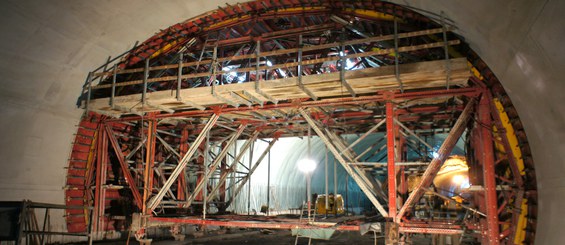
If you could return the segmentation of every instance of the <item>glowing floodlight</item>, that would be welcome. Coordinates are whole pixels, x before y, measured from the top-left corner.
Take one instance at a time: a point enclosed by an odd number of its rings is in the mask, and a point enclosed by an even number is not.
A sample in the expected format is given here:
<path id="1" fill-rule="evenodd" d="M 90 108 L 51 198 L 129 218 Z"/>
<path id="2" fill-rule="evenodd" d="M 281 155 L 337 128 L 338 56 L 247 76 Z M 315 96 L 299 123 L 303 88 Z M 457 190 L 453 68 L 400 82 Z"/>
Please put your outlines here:
<path id="1" fill-rule="evenodd" d="M 316 167 L 316 162 L 310 159 L 303 159 L 299 161 L 298 162 L 298 168 L 301 172 L 306 173 L 310 173 L 314 171 Z"/>
<path id="2" fill-rule="evenodd" d="M 465 177 L 462 175 L 455 175 L 452 177 L 452 181 L 454 185 L 455 184 L 459 186 L 465 181 Z"/>

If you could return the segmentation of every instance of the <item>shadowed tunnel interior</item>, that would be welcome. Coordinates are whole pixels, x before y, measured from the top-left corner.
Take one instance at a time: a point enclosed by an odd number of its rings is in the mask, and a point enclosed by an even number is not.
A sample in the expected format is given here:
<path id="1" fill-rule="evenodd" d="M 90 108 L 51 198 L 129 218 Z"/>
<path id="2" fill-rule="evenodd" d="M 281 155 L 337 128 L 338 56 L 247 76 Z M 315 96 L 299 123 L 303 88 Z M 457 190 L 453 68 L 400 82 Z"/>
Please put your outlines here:
<path id="1" fill-rule="evenodd" d="M 80 94 L 87 74 L 106 60 L 132 48 L 137 40 L 142 42 L 165 28 L 224 5 L 226 1 L 162 1 L 158 2 L 138 1 L 101 2 L 60 0 L 44 2 L 22 1 L 3 1 L 0 5 L 0 30 L 2 37 L 0 44 L 0 96 L 1 124 L 0 153 L 2 157 L 0 176 L 0 201 L 30 199 L 37 202 L 64 203 L 68 162 L 78 124 L 84 109 L 76 109 L 77 98 Z M 503 86 L 517 112 L 527 136 L 535 166 L 537 185 L 537 212 L 535 238 L 535 244 L 558 244 L 562 239 L 561 229 L 565 224 L 562 208 L 565 198 L 565 141 L 565 108 L 562 102 L 565 98 L 564 74 L 559 70 L 565 63 L 565 53 L 561 43 L 565 35 L 561 13 L 565 10 L 565 3 L 555 0 L 541 1 L 484 1 L 464 2 L 442 1 L 392 1 L 438 21 L 441 15 L 457 28 L 453 32 L 466 42 L 488 66 Z M 282 138 L 276 147 L 297 153 L 289 156 L 278 152 L 272 156 L 272 167 L 286 174 L 273 176 L 272 183 L 295 183 L 300 193 L 304 193 L 304 177 L 294 169 L 293 164 L 275 164 L 295 162 L 305 154 L 305 139 L 292 139 Z M 367 207 L 370 203 L 350 179 L 352 200 L 348 202 L 352 207 L 364 202 Z M 54 230 L 64 230 L 68 227 L 62 213 L 54 212 L 52 225 Z M 318 161 L 323 165 L 325 146 L 315 137 L 312 145 Z M 324 192 L 323 173 L 317 172 L 314 176 L 313 192 Z M 294 195 L 295 200 L 279 200 L 284 207 L 294 207 L 303 201 L 304 194 Z M 257 178 L 252 177 L 250 182 L 259 184 L 257 190 L 265 191 L 263 177 Z M 235 202 L 244 211 L 247 207 L 245 202 Z M 264 203 L 256 199 L 253 205 L 257 209 Z M 464 143 L 460 143 L 454 152 L 464 150 Z M 337 189 L 344 190 L 345 184 L 341 181 Z M 265 171 L 264 163 L 257 171 Z M 237 200 L 246 200 L 244 194 Z M 227 1 L 232 6 L 237 1 Z M 339 178 L 346 178 L 344 171 Z"/>

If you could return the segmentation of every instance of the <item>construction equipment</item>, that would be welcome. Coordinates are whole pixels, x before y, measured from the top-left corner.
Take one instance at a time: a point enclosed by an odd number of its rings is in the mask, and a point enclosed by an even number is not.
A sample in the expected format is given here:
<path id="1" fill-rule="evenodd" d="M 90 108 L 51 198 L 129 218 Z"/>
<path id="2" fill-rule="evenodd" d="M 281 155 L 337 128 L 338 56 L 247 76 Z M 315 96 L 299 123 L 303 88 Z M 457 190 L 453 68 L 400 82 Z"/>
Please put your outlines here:
<path id="1" fill-rule="evenodd" d="M 336 215 L 340 214 L 344 214 L 345 210 L 344 209 L 344 204 L 342 196 L 339 194 L 335 194 L 335 195 L 330 193 L 328 196 L 328 206 L 327 210 L 325 205 L 326 201 L 326 195 L 324 194 L 318 195 L 318 196 L 315 203 L 315 212 L 318 214 L 332 214 Z"/>

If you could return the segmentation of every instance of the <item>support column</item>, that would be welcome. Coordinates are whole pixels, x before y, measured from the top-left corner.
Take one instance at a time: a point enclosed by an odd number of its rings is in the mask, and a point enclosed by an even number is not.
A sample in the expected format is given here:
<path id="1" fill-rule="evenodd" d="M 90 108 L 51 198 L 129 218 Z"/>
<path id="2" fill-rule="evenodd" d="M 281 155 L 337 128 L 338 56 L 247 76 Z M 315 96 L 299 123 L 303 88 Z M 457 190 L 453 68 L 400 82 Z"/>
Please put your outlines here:
<path id="1" fill-rule="evenodd" d="M 385 228 L 385 244 L 398 244 L 399 239 L 398 226 L 399 219 L 396 218 L 397 208 L 396 204 L 397 198 L 397 191 L 395 157 L 396 159 L 395 148 L 395 133 L 398 131 L 394 124 L 394 104 L 390 101 L 386 101 L 386 126 L 387 148 L 387 170 L 388 192 L 388 198 L 389 218 L 393 219 L 387 221 Z"/>
<path id="2" fill-rule="evenodd" d="M 495 163 L 493 147 L 492 126 L 492 120 L 490 116 L 490 104 L 487 96 L 484 93 L 480 101 L 478 111 L 479 118 L 481 125 L 479 125 L 481 134 L 482 148 L 481 160 L 483 164 L 483 173 L 486 205 L 487 223 L 488 232 L 487 233 L 489 244 L 499 244 L 499 227 L 498 223 L 497 200 L 495 176 Z"/>
<path id="3" fill-rule="evenodd" d="M 396 156 L 395 158 L 397 162 L 407 162 L 406 155 L 406 144 L 407 144 L 405 136 L 400 131 L 400 126 L 395 123 L 394 132 L 395 136 Z M 406 166 L 401 166 L 397 169 L 396 174 L 398 178 L 397 189 L 398 189 L 397 193 L 398 193 L 397 203 L 400 207 L 406 199 L 407 189 L 407 183 L 405 171 Z"/>
<path id="4" fill-rule="evenodd" d="M 157 124 L 154 118 L 154 114 L 148 114 L 149 117 L 146 138 L 147 136 L 146 144 L 146 148 L 144 175 L 144 182 L 143 203 L 143 207 L 142 211 L 143 215 L 150 215 L 152 210 L 148 209 L 147 202 L 152 193 L 153 185 L 153 179 L 154 173 L 153 169 L 154 165 L 155 141 L 156 128 Z"/>
<path id="5" fill-rule="evenodd" d="M 104 231 L 105 197 L 105 189 L 104 185 L 106 184 L 107 166 L 108 152 L 107 154 L 108 144 L 107 136 L 105 133 L 105 129 L 101 126 L 98 132 L 98 139 L 96 167 L 95 192 L 94 206 L 92 224 L 92 232 Z"/>
<path id="6" fill-rule="evenodd" d="M 395 158 L 395 146 L 394 123 L 394 107 L 393 103 L 389 101 L 390 102 L 386 102 L 386 119 L 387 141 L 387 175 L 388 185 L 389 213 L 389 217 L 392 217 L 396 223 L 395 217 L 397 212 L 396 199 L 396 181 Z"/>
<path id="7" fill-rule="evenodd" d="M 177 184 L 177 198 L 180 202 L 181 201 L 185 200 L 188 193 L 187 190 L 186 178 L 183 169 L 183 171 L 180 175 Z M 188 128 L 184 127 L 181 133 L 181 136 L 179 150 L 181 157 L 185 155 L 188 151 L 189 147 L 188 140 L 189 135 Z M 179 207 L 183 205 L 179 204 Z M 181 56 L 182 58 L 182 53 Z"/>

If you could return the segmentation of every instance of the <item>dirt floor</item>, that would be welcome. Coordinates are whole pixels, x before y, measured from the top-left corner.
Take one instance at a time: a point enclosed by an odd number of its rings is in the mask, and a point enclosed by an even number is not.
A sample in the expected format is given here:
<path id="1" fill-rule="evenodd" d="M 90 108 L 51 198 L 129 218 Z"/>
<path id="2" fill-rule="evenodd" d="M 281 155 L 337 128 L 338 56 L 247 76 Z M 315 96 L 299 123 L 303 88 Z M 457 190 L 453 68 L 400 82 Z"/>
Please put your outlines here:
<path id="1" fill-rule="evenodd" d="M 222 236 L 193 239 L 187 239 L 184 244 L 204 245 L 213 244 L 233 245 L 238 244 L 258 245 L 275 244 L 294 244 L 296 237 L 291 236 L 291 231 L 281 230 L 279 231 L 274 231 L 267 234 L 260 232 L 248 232 L 231 234 L 227 234 L 222 237 Z M 312 240 L 312 244 L 328 245 L 333 244 L 345 244 L 349 243 L 360 244 L 374 244 L 374 240 L 373 236 L 365 235 L 367 236 L 362 236 L 357 232 L 337 232 L 332 236 L 331 240 Z M 298 244 L 308 244 L 308 238 L 298 238 Z M 378 244 L 385 244 L 382 241 Z M 383 240 L 382 238 L 378 240 Z"/>
<path id="2" fill-rule="evenodd" d="M 231 245 L 241 244 L 250 245 L 282 245 L 295 244 L 296 237 L 292 236 L 290 231 L 284 230 L 269 231 L 243 230 L 238 230 L 226 234 L 218 235 L 213 235 L 199 238 L 187 237 L 184 241 L 164 240 L 154 240 L 151 245 L 216 245 L 214 244 Z M 312 240 L 311 244 L 316 245 L 340 245 L 344 244 L 353 245 L 370 245 L 375 244 L 375 237 L 372 233 L 361 236 L 358 232 L 344 231 L 336 231 L 333 235 L 330 240 Z M 419 235 L 412 238 L 412 244 L 423 245 L 431 244 L 431 240 L 430 236 Z M 95 244 L 104 245 L 110 245 L 125 244 L 127 241 L 107 241 L 105 242 L 95 242 Z M 299 238 L 297 244 L 303 245 L 308 244 L 308 238 Z M 384 244 L 384 239 L 381 235 L 377 234 L 377 244 Z M 129 244 L 134 245 L 140 244 L 134 239 L 130 239 Z"/>

